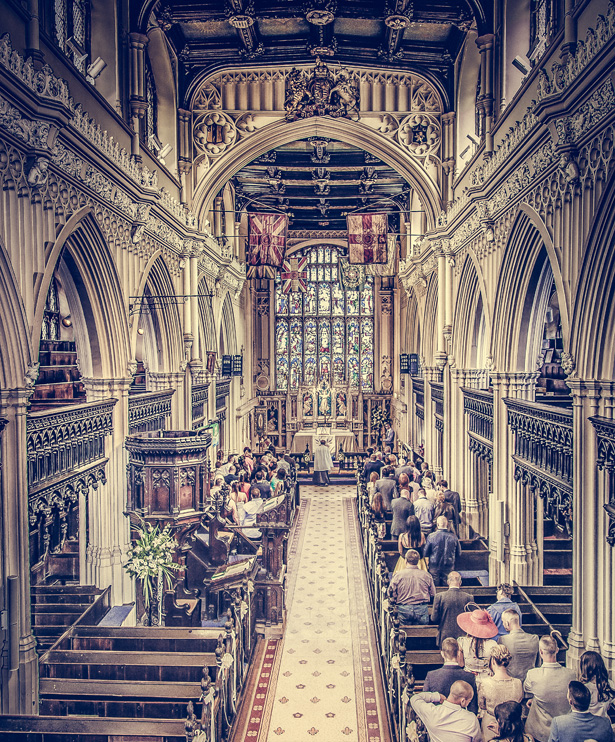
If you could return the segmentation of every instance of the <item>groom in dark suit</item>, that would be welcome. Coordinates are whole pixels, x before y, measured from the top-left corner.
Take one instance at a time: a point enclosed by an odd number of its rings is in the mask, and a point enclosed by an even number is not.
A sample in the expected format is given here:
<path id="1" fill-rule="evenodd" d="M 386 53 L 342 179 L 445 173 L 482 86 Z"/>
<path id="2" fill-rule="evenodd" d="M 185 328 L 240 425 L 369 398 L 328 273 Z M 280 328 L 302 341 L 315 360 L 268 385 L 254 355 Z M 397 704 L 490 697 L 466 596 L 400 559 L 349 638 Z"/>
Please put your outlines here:
<path id="1" fill-rule="evenodd" d="M 461 575 L 457 572 L 453 571 L 448 574 L 447 582 L 449 587 L 447 591 L 438 593 L 434 599 L 432 614 L 432 622 L 439 625 L 437 637 L 438 646 L 442 647 L 443 640 L 449 637 L 456 638 L 465 634 L 457 623 L 457 616 L 463 613 L 466 605 L 474 601 L 473 595 L 461 590 Z"/>

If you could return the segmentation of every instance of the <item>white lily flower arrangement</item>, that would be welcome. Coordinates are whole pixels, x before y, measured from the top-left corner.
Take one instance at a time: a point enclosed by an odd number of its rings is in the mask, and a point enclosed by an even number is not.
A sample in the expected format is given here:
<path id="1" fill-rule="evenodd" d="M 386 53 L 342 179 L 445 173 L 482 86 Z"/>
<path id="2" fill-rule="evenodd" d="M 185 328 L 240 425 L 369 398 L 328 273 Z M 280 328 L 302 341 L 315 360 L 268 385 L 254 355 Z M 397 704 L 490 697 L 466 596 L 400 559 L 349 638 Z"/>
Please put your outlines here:
<path id="1" fill-rule="evenodd" d="M 154 580 L 158 581 L 157 598 L 162 598 L 163 584 L 165 580 L 170 587 L 173 572 L 180 570 L 181 566 L 172 561 L 177 547 L 177 543 L 168 525 L 161 531 L 158 526 L 153 526 L 149 522 L 142 527 L 134 527 L 138 534 L 138 538 L 127 554 L 128 558 L 124 568 L 129 576 L 141 580 L 143 587 L 143 593 L 146 609 L 150 606 L 151 599 L 154 594 Z"/>

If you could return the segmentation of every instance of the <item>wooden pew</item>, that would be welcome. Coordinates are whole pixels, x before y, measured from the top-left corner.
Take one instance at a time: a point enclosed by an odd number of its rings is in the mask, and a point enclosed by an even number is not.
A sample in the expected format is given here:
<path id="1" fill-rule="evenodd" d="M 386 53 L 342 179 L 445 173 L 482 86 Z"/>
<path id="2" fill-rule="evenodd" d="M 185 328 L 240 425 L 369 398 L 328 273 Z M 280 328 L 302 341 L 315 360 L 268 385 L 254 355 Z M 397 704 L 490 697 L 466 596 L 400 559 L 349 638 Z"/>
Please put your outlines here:
<path id="1" fill-rule="evenodd" d="M 164 720 L 151 719 L 147 721 L 121 718 L 108 719 L 104 718 L 68 718 L 64 716 L 8 716 L 0 716 L 0 734 L 3 742 L 83 742 L 132 742 L 144 742 L 149 739 L 153 742 L 186 742 L 184 719 Z"/>

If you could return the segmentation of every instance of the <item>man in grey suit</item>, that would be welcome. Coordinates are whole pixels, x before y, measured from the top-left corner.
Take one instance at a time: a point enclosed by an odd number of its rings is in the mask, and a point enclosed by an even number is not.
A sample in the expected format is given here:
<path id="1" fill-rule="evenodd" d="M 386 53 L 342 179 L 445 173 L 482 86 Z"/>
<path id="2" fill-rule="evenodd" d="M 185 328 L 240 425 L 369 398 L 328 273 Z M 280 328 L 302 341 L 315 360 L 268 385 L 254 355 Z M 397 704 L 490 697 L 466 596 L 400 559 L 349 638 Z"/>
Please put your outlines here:
<path id="1" fill-rule="evenodd" d="M 570 708 L 567 697 L 569 683 L 575 679 L 575 674 L 572 670 L 561 665 L 557 662 L 557 644 L 551 636 L 545 635 L 539 639 L 539 652 L 542 659 L 542 666 L 528 671 L 524 685 L 525 696 L 529 698 L 527 702 L 530 708 L 524 731 L 530 735 L 538 742 L 548 742 L 551 724 L 554 717 L 560 716 L 570 713 Z"/>
<path id="2" fill-rule="evenodd" d="M 465 633 L 459 626 L 457 622 L 457 616 L 463 613 L 466 605 L 474 601 L 473 595 L 460 589 L 462 582 L 460 572 L 453 571 L 448 574 L 447 582 L 449 587 L 447 591 L 438 593 L 434 599 L 432 614 L 432 622 L 439 625 L 437 637 L 437 643 L 439 647 L 443 647 L 443 641 L 448 638 L 456 639 Z"/>
<path id="3" fill-rule="evenodd" d="M 519 679 L 524 682 L 528 671 L 536 666 L 536 662 L 539 646 L 539 637 L 534 634 L 530 634 L 522 630 L 520 626 L 519 614 L 513 609 L 507 609 L 501 616 L 503 626 L 509 633 L 499 637 L 499 643 L 505 646 L 511 654 L 512 658 L 507 668 L 508 672 L 511 676 Z"/>
<path id="4" fill-rule="evenodd" d="M 394 475 L 394 469 L 388 466 L 382 469 L 382 477 L 376 482 L 375 491 L 382 494 L 383 499 L 386 510 L 390 511 L 391 509 L 392 500 L 396 497 L 396 483 Z"/>

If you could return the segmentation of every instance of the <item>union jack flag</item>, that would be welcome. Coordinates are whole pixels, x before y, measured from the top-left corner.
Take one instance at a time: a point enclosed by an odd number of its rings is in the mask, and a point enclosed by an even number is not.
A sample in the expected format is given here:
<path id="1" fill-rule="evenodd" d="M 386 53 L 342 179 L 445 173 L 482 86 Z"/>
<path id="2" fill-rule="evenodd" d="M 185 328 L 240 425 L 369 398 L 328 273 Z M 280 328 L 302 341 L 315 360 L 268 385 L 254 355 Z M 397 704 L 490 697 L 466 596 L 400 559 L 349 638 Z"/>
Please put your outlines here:
<path id="1" fill-rule="evenodd" d="M 283 214 L 271 213 L 255 213 L 249 215 L 249 238 L 247 262 L 248 266 L 270 266 L 276 268 L 281 267 L 285 257 L 288 216 Z"/>
<path id="2" fill-rule="evenodd" d="M 294 257 L 284 262 L 281 274 L 282 286 L 283 293 L 288 293 L 292 290 L 294 292 L 306 292 L 307 288 L 307 270 L 305 269 L 309 259 L 305 257 L 298 258 Z"/>
<path id="3" fill-rule="evenodd" d="M 387 264 L 387 240 L 388 224 L 387 213 L 373 213 L 371 214 L 347 214 L 347 224 L 349 251 L 349 263 L 357 265 L 382 264 Z"/>

